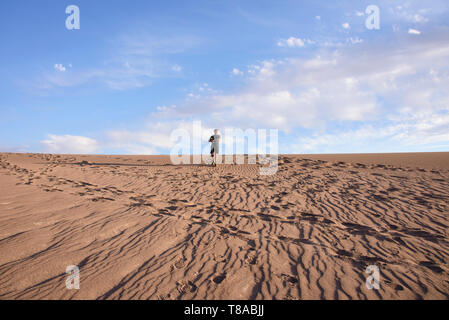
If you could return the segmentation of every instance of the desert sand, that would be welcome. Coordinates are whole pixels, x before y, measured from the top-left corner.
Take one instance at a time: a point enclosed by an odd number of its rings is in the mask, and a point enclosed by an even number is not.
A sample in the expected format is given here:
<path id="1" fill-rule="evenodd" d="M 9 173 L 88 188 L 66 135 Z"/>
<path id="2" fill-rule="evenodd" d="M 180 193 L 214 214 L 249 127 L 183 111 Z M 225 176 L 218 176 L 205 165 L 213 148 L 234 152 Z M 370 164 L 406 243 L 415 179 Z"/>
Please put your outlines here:
<path id="1" fill-rule="evenodd" d="M 349 299 L 449 299 L 449 293 L 449 191 L 449 153 L 321 155 L 281 155 L 278 172 L 272 176 L 260 176 L 257 165 L 172 165 L 168 156 L 99 156 L 1 153 L 0 158 L 0 299 Z M 66 268 L 76 264 L 80 270 L 80 290 L 66 289 Z M 369 290 L 365 284 L 368 265 L 377 265 L 380 271 L 380 289 Z"/>

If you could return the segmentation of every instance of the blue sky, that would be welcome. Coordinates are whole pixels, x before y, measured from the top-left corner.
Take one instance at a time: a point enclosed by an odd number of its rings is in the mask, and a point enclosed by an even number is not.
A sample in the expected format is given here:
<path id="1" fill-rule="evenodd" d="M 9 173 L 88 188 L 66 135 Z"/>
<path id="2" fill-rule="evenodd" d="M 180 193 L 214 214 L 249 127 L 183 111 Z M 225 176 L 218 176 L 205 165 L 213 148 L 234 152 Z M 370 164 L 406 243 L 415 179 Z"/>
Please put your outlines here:
<path id="1" fill-rule="evenodd" d="M 98 153 L 105 154 L 168 154 L 173 145 L 169 134 L 180 127 L 189 130 L 194 120 L 201 120 L 207 137 L 213 129 L 230 127 L 279 130 L 279 153 L 315 153 L 449 151 L 449 4 L 443 0 L 419 1 L 159 1 L 17 0 L 0 2 L 0 115 L 0 152 Z M 68 30 L 65 25 L 67 5 L 77 5 L 80 10 L 80 30 Z M 367 5 L 379 6 L 380 30 L 368 30 L 365 25 Z"/>

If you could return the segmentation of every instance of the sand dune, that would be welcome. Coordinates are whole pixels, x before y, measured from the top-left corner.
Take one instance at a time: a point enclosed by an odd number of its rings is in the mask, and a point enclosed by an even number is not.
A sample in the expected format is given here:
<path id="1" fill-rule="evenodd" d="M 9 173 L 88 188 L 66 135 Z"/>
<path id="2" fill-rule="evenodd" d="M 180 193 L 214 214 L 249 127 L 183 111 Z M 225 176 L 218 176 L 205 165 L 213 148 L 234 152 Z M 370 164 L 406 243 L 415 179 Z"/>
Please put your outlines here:
<path id="1" fill-rule="evenodd" d="M 449 237 L 448 233 L 449 199 L 449 153 L 430 154 L 368 155 L 296 155 L 280 156 L 279 170 L 274 176 L 260 176 L 257 165 L 220 165 L 216 168 L 204 165 L 171 165 L 168 156 L 97 156 L 30 154 L 0 154 L 0 299 L 449 299 Z M 81 290 L 67 290 L 65 286 L 67 265 L 76 265 L 80 268 Z M 368 290 L 365 285 L 367 265 L 378 265 L 381 273 L 379 290 Z"/>

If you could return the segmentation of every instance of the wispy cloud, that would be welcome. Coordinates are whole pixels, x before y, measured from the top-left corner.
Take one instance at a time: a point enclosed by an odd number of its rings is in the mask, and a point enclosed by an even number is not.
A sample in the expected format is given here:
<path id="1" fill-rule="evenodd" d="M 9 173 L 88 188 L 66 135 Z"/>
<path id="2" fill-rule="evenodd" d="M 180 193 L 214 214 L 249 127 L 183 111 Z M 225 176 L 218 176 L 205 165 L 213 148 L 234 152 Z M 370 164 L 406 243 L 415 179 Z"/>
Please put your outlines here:
<path id="1" fill-rule="evenodd" d="M 180 65 L 176 64 L 172 66 L 172 70 L 176 72 L 180 72 L 182 71 L 182 67 Z"/>
<path id="2" fill-rule="evenodd" d="M 61 64 L 55 64 L 54 67 L 54 69 L 61 72 L 65 72 L 66 71 L 66 67 L 65 67 Z"/>
<path id="3" fill-rule="evenodd" d="M 410 28 L 408 31 L 409 34 L 413 34 L 418 35 L 422 33 L 418 30 Z"/>
<path id="4" fill-rule="evenodd" d="M 305 137 L 300 137 L 296 145 L 297 152 L 311 153 L 320 152 L 350 152 L 355 149 L 359 152 L 370 152 L 374 146 L 377 150 L 385 152 L 412 151 L 422 150 L 424 146 L 431 148 L 434 146 L 439 147 L 441 144 L 449 141 L 449 112 L 428 114 L 414 115 L 405 116 L 401 121 L 389 121 L 372 124 L 368 124 L 357 129 L 348 128 L 337 130 L 324 134 L 315 134 Z"/>
<path id="5" fill-rule="evenodd" d="M 426 23 L 430 20 L 424 16 L 423 15 L 427 13 L 432 14 L 432 10 L 423 8 L 418 9 L 415 7 L 410 5 L 410 3 L 407 3 L 403 5 L 397 5 L 395 8 L 393 5 L 392 10 L 397 17 L 408 22 L 419 23 Z"/>
<path id="6" fill-rule="evenodd" d="M 277 45 L 280 47 L 291 47 L 289 48 L 298 47 L 304 47 L 304 42 L 302 39 L 293 37 L 289 37 L 288 39 L 282 39 L 277 42 Z"/>
<path id="7" fill-rule="evenodd" d="M 163 55 L 179 54 L 198 46 L 204 42 L 200 37 L 191 35 L 186 35 L 156 36 L 146 31 L 144 32 L 138 32 L 134 34 L 125 34 L 118 37 L 117 42 L 118 44 L 116 49 L 118 54 L 122 56 L 143 56 L 147 57 Z"/>
<path id="8" fill-rule="evenodd" d="M 88 137 L 81 136 L 65 135 L 59 135 L 49 134 L 47 139 L 42 141 L 46 148 L 48 152 L 55 153 L 83 154 L 95 153 L 98 149 L 99 145 L 97 141 Z"/>
<path id="9" fill-rule="evenodd" d="M 115 90 L 122 90 L 149 86 L 158 78 L 178 77 L 183 67 L 177 63 L 172 63 L 168 57 L 171 55 L 175 56 L 201 43 L 200 38 L 191 36 L 156 37 L 143 33 L 119 36 L 111 47 L 110 52 L 103 60 L 98 62 L 97 66 L 81 69 L 73 70 L 69 73 L 65 72 L 67 68 L 61 64 L 55 64 L 54 68 L 58 73 L 45 72 L 39 75 L 34 81 L 32 87 L 38 90 L 48 90 L 56 88 L 64 88 L 95 84 Z"/>
<path id="10" fill-rule="evenodd" d="M 243 75 L 243 72 L 236 68 L 233 68 L 232 73 L 234 75 Z"/>
<path id="11" fill-rule="evenodd" d="M 107 132 L 107 137 L 104 143 L 104 147 L 108 149 L 118 149 L 130 154 L 146 154 L 169 153 L 172 147 L 179 142 L 173 139 L 172 134 L 175 130 L 181 129 L 193 135 L 193 129 L 192 122 L 187 120 L 179 120 L 173 119 L 163 120 L 163 112 L 169 110 L 165 108 L 161 108 L 158 114 L 152 115 L 151 120 L 147 121 L 143 127 L 137 129 L 133 128 L 125 130 L 115 130 Z M 207 139 L 213 131 L 213 128 L 203 126 L 202 141 L 206 146 Z M 185 147 L 190 148 L 190 143 Z M 173 110 L 173 106 L 169 109 Z"/>

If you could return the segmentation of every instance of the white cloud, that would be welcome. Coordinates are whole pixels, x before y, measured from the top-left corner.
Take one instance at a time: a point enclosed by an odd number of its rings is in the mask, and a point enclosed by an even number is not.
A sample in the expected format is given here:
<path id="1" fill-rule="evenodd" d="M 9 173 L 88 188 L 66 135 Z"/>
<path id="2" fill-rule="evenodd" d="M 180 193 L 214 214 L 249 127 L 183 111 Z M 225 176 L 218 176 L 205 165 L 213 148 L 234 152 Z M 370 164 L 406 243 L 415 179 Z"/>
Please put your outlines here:
<path id="1" fill-rule="evenodd" d="M 166 148 L 171 146 L 170 137 L 168 134 L 147 130 L 138 131 L 122 130 L 116 130 L 107 132 L 107 139 L 106 147 L 114 149 L 119 149 L 129 154 L 155 154 L 158 147 L 159 148 Z"/>
<path id="2" fill-rule="evenodd" d="M 311 136 L 299 138 L 296 148 L 293 152 L 313 153 L 318 152 L 350 152 L 355 149 L 359 152 L 372 152 L 374 147 L 378 152 L 407 151 L 422 150 L 423 146 L 427 146 L 431 149 L 433 145 L 439 148 L 441 143 L 447 143 L 449 140 L 449 113 L 424 113 L 416 115 L 409 115 L 398 122 L 374 124 L 369 124 L 357 129 L 345 129 L 324 134 L 315 134 Z"/>
<path id="3" fill-rule="evenodd" d="M 361 39 L 358 37 L 351 37 L 347 39 L 347 43 L 354 44 L 358 44 L 363 42 L 363 39 Z"/>
<path id="4" fill-rule="evenodd" d="M 180 72 L 182 71 L 182 67 L 176 64 L 172 66 L 172 70 L 175 72 Z"/>
<path id="5" fill-rule="evenodd" d="M 249 67 L 246 86 L 235 92 L 204 95 L 198 99 L 186 102 L 178 111 L 185 115 L 209 115 L 208 120 L 220 127 L 232 126 L 260 128 L 277 128 L 287 133 L 296 128 L 307 128 L 313 131 L 325 130 L 336 123 L 341 124 L 346 122 L 350 128 L 353 123 L 371 124 L 382 119 L 390 119 L 396 126 L 406 119 L 408 115 L 426 112 L 427 116 L 449 109 L 449 94 L 441 88 L 449 87 L 449 45 L 445 36 L 430 39 L 420 38 L 399 40 L 394 47 L 384 47 L 365 42 L 355 47 L 321 48 L 315 56 L 307 58 L 292 58 L 264 61 Z M 354 38 L 352 42 L 361 42 Z M 427 130 L 424 134 L 430 134 Z"/>
<path id="6" fill-rule="evenodd" d="M 408 31 L 409 34 L 413 34 L 418 35 L 422 33 L 418 30 L 410 28 Z"/>
<path id="7" fill-rule="evenodd" d="M 66 68 L 61 64 L 55 64 L 54 67 L 54 69 L 61 72 L 65 72 L 66 70 Z"/>
<path id="8" fill-rule="evenodd" d="M 315 16 L 316 21 L 317 20 L 321 20 L 321 16 Z"/>
<path id="9" fill-rule="evenodd" d="M 345 29 L 350 29 L 350 26 L 348 22 L 346 22 L 342 24 L 342 27 Z"/>
<path id="10" fill-rule="evenodd" d="M 293 37 L 289 37 L 288 39 L 282 39 L 278 41 L 277 45 L 281 47 L 304 47 L 304 42 L 302 39 Z"/>
<path id="11" fill-rule="evenodd" d="M 424 17 L 419 14 L 414 14 L 412 18 L 412 21 L 418 23 L 423 23 L 428 22 L 428 19 Z"/>
<path id="12" fill-rule="evenodd" d="M 46 147 L 49 152 L 54 153 L 82 154 L 95 153 L 98 149 L 99 146 L 97 141 L 88 137 L 68 135 L 57 135 L 49 134 L 47 140 L 43 140 L 42 142 Z"/>
<path id="13" fill-rule="evenodd" d="M 430 20 L 428 18 L 423 16 L 423 14 L 441 14 L 445 10 L 440 10 L 443 8 L 439 8 L 439 4 L 435 3 L 435 7 L 433 10 L 427 9 L 420 9 L 416 6 L 411 6 L 410 3 L 403 6 L 396 6 L 396 8 L 390 8 L 390 9 L 396 17 L 407 22 L 418 23 L 424 24 Z"/>
<path id="14" fill-rule="evenodd" d="M 303 39 L 304 44 L 313 45 L 316 47 L 327 48 L 331 48 L 346 47 L 351 45 L 358 44 L 363 42 L 363 39 L 360 38 L 356 36 L 354 37 L 350 37 L 343 40 L 327 39 L 311 40 L 313 39 Z"/>
<path id="15" fill-rule="evenodd" d="M 161 113 L 158 112 L 152 115 L 151 120 L 147 122 L 143 128 L 130 130 L 115 130 L 107 133 L 107 141 L 105 144 L 106 148 L 119 149 L 128 154 L 157 154 L 161 152 L 169 152 L 177 142 L 172 140 L 171 134 L 177 129 L 181 129 L 190 134 L 190 138 L 193 134 L 193 121 L 177 120 L 174 119 L 159 121 L 163 116 L 161 118 Z M 207 143 L 207 139 L 213 131 L 213 128 L 205 126 L 203 122 L 202 127 L 202 141 L 205 146 Z M 166 107 L 160 107 L 165 111 L 167 111 Z M 173 111 L 174 107 L 168 107 Z"/>
<path id="16" fill-rule="evenodd" d="M 233 68 L 232 73 L 234 75 L 243 75 L 243 72 L 236 68 Z"/>

